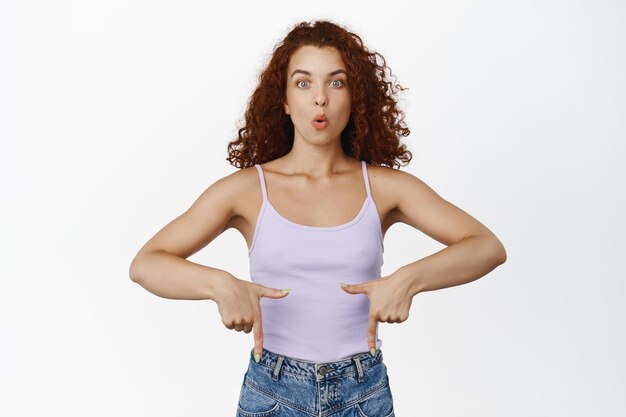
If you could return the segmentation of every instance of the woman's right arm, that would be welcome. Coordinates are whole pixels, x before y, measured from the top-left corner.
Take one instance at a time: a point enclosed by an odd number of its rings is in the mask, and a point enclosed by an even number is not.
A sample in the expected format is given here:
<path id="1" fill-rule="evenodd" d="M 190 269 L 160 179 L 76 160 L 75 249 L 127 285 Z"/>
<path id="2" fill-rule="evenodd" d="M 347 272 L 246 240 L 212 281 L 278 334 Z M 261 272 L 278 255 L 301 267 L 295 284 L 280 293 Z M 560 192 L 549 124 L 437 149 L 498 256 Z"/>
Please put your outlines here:
<path id="1" fill-rule="evenodd" d="M 147 290 L 160 297 L 172 299 L 199 300 L 208 299 L 216 301 L 218 291 L 237 278 L 226 271 L 192 262 L 185 259 L 203 248 L 230 227 L 231 220 L 237 213 L 237 199 L 245 194 L 245 176 L 242 171 L 237 171 L 211 184 L 185 212 L 165 226 L 142 247 L 131 262 L 129 273 L 131 280 L 139 284 Z"/>

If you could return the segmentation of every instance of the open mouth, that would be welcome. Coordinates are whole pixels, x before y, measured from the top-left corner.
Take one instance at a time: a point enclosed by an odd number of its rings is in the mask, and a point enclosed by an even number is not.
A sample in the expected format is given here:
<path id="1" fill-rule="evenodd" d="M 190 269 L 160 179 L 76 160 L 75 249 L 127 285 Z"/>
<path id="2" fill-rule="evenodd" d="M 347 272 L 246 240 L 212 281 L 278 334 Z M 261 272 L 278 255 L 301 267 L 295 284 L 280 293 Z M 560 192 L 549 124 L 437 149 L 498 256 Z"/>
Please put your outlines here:
<path id="1" fill-rule="evenodd" d="M 312 121 L 313 126 L 319 129 L 326 127 L 328 125 L 328 121 L 323 119 L 316 119 Z"/>

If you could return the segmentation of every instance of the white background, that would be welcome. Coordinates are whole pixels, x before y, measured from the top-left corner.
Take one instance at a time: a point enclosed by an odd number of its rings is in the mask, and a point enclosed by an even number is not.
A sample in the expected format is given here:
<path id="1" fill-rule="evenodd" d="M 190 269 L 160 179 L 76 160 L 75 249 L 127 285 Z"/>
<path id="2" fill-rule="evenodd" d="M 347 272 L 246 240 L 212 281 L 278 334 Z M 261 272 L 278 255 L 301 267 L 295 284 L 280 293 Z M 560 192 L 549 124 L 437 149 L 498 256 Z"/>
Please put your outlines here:
<path id="1" fill-rule="evenodd" d="M 456 1 L 316 2 L 66 1 L 3 1 L 0 5 L 0 189 L 0 416 L 233 416 L 254 335 L 224 328 L 214 302 L 174 300 L 157 297 L 129 279 L 129 264 L 140 247 L 159 229 L 186 210 L 208 185 L 237 169 L 226 162 L 226 145 L 234 136 L 257 77 L 273 48 L 296 22 L 326 17 L 361 35 L 367 47 L 381 53 L 405 90 L 399 99 L 412 135 L 402 139 L 413 153 L 413 161 L 403 169 L 421 178 L 443 197 L 467 211 L 495 232 L 507 249 L 508 261 L 474 283 L 416 295 L 407 322 L 379 326 L 397 416 L 520 416 L 622 416 L 626 414 L 625 203 L 625 3 L 616 1 Z M 408 225 L 397 224 L 386 234 L 383 276 L 444 247 Z M 249 280 L 246 244 L 233 228 L 192 257 L 192 261 L 223 269 Z"/>

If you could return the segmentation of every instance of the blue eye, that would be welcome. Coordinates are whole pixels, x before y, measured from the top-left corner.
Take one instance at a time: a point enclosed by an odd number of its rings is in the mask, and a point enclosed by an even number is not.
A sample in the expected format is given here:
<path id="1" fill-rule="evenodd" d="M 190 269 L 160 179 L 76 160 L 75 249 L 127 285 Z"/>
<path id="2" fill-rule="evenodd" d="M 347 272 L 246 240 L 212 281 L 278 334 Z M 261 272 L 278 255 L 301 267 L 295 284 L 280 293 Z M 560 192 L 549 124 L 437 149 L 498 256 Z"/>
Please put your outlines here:
<path id="1" fill-rule="evenodd" d="M 340 87 L 344 86 L 344 81 L 340 79 L 336 79 L 331 82 L 338 82 L 341 84 L 335 86 Z M 307 83 L 309 82 L 306 80 L 299 80 L 296 82 L 296 86 L 300 87 L 302 82 Z"/>

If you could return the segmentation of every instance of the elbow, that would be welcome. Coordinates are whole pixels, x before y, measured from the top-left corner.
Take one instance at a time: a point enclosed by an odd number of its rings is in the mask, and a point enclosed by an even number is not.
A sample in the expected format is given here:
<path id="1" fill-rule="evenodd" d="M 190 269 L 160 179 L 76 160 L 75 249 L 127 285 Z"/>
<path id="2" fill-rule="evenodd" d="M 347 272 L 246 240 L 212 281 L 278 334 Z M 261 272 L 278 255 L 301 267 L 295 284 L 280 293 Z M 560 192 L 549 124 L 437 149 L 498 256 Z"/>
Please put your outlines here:
<path id="1" fill-rule="evenodd" d="M 135 257 L 132 261 L 129 268 L 129 277 L 131 281 L 138 283 L 140 279 L 140 275 L 141 275 L 139 271 L 140 260 L 139 256 L 135 256 Z"/>
<path id="2" fill-rule="evenodd" d="M 481 239 L 482 245 L 482 253 L 487 261 L 494 264 L 494 268 L 503 263 L 507 261 L 507 254 L 503 244 L 494 234 L 491 233 L 487 235 L 477 236 L 476 235 L 468 237 L 472 237 L 476 236 L 478 238 Z"/>
<path id="3" fill-rule="evenodd" d="M 481 240 L 483 244 L 483 249 L 482 253 L 484 254 L 485 258 L 488 262 L 492 263 L 494 268 L 506 262 L 507 258 L 506 250 L 504 246 L 500 240 L 492 233 L 481 236 Z"/>
<path id="4" fill-rule="evenodd" d="M 503 253 L 498 253 L 496 260 L 497 265 L 500 265 L 505 263 L 507 259 L 506 251 L 501 252 Z"/>
<path id="5" fill-rule="evenodd" d="M 497 265 L 495 266 L 505 263 L 507 259 L 507 255 L 506 250 L 504 246 L 500 240 L 494 237 L 494 241 L 492 253 L 493 255 L 494 261 Z"/>
<path id="6" fill-rule="evenodd" d="M 133 282 L 140 283 L 145 282 L 153 273 L 153 267 L 152 269 L 153 260 L 152 255 L 161 251 L 148 250 L 142 249 L 136 254 L 131 263 L 129 269 L 129 277 Z"/>

